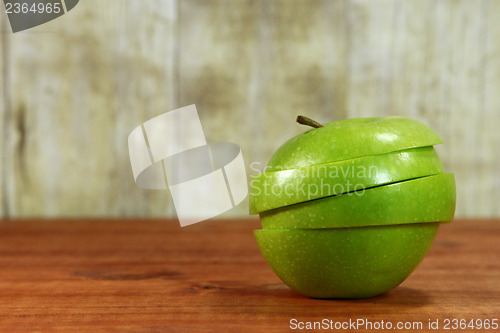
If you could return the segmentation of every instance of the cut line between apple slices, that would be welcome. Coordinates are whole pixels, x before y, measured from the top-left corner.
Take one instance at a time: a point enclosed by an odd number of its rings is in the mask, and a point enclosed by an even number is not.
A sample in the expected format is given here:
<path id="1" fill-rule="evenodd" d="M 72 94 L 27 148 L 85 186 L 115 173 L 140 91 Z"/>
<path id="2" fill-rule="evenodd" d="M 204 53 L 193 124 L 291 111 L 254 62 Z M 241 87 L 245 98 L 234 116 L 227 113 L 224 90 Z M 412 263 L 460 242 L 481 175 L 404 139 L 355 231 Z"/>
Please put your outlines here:
<path id="1" fill-rule="evenodd" d="M 362 194 L 354 192 L 304 202 L 260 213 L 260 217 L 263 229 L 314 229 L 354 227 L 433 222 L 452 222 L 454 215 L 456 199 L 454 174 L 448 173 L 394 183 L 365 190 Z"/>
<path id="2" fill-rule="evenodd" d="M 444 167 L 437 153 L 433 147 L 420 147 L 400 151 L 337 162 L 310 166 L 297 169 L 269 172 L 256 175 L 252 178 L 250 185 L 250 214 L 255 214 L 274 209 L 312 200 L 393 183 L 406 180 L 444 173 Z"/>

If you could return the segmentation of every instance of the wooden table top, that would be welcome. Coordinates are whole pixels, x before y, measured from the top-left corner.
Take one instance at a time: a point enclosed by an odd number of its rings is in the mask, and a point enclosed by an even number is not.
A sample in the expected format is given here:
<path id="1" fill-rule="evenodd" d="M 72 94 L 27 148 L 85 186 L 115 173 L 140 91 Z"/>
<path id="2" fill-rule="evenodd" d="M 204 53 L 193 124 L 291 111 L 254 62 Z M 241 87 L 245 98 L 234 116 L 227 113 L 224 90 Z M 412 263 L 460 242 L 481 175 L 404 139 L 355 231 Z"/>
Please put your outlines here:
<path id="1" fill-rule="evenodd" d="M 304 324 L 325 319 L 340 323 L 362 319 L 373 322 L 423 322 L 425 332 L 429 321 L 439 320 L 440 329 L 434 331 L 444 331 L 445 319 L 487 320 L 500 319 L 500 220 L 460 220 L 441 226 L 435 243 L 424 261 L 401 286 L 383 295 L 365 300 L 315 300 L 304 297 L 283 285 L 263 260 L 251 231 L 260 227 L 257 219 L 209 221 L 181 229 L 176 221 L 131 219 L 115 220 L 95 220 L 34 220 L 2 221 L 0 227 L 0 332 L 31 331 L 97 332 L 104 331 L 127 332 L 289 332 L 292 318 Z M 473 330 L 469 328 L 455 332 L 492 332 L 500 330 Z M 376 331 L 362 327 L 354 328 L 351 332 Z"/>

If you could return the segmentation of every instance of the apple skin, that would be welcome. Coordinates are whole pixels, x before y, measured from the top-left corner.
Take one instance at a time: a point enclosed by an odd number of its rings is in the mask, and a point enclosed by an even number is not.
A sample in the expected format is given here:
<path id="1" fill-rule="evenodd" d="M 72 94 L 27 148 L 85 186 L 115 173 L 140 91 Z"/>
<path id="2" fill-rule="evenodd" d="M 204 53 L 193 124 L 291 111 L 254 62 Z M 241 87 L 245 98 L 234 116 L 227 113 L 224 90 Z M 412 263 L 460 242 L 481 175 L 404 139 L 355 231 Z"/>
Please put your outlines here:
<path id="1" fill-rule="evenodd" d="M 311 166 L 290 170 L 263 173 L 252 177 L 250 199 L 250 214 L 255 214 L 277 208 L 344 193 L 421 177 L 444 173 L 444 168 L 438 155 L 433 147 L 421 147 L 371 156 L 367 156 L 355 159 Z"/>
<path id="2" fill-rule="evenodd" d="M 455 185 L 453 175 L 443 174 L 441 170 L 438 175 L 422 174 L 418 180 L 402 179 L 400 184 L 383 184 L 367 190 L 361 198 L 347 193 L 307 201 L 304 197 L 296 197 L 301 200 L 291 205 L 282 205 L 283 199 L 278 197 L 268 205 L 253 210 L 261 213 L 264 229 L 254 231 L 258 245 L 265 259 L 281 280 L 293 289 L 304 295 L 314 298 L 365 298 L 375 296 L 394 288 L 407 278 L 422 260 L 431 246 L 441 222 L 452 221 L 455 205 Z M 318 126 L 289 140 L 278 149 L 269 162 L 265 173 L 286 171 L 292 175 L 304 172 L 297 169 L 343 161 L 347 163 L 363 157 L 378 159 L 378 154 L 387 157 L 389 153 L 415 148 L 429 147 L 442 143 L 441 138 L 427 126 L 415 120 L 402 117 L 382 117 L 345 120 Z M 408 165 L 402 161 L 396 166 L 386 168 L 391 172 L 399 173 Z M 270 200 L 251 193 L 251 198 L 254 202 Z M 281 185 L 283 172 L 276 181 Z M 304 182 L 319 180 L 305 177 Z M 275 205 L 276 209 L 264 210 Z"/>
<path id="3" fill-rule="evenodd" d="M 260 213 L 260 217 L 263 229 L 301 229 L 334 228 L 429 222 L 451 222 L 454 216 L 456 200 L 455 180 L 453 174 L 439 174 L 368 189 L 361 193 L 351 193 L 314 200 L 272 210 Z"/>
<path id="4" fill-rule="evenodd" d="M 431 246 L 440 223 L 420 223 L 396 225 L 360 227 L 356 228 L 273 230 L 258 230 L 254 232 L 259 247 L 265 259 L 277 276 L 287 285 L 303 295 L 314 298 L 366 298 L 378 295 L 393 289 L 406 279 L 422 260 Z"/>
<path id="5" fill-rule="evenodd" d="M 312 129 L 290 139 L 279 148 L 272 157 L 265 171 L 276 171 L 294 169 L 313 165 L 347 160 L 366 156 L 375 155 L 412 148 L 430 146 L 443 143 L 442 139 L 430 128 L 417 120 L 404 117 L 392 117 L 363 118 L 351 119 L 328 123 L 324 127 Z"/>

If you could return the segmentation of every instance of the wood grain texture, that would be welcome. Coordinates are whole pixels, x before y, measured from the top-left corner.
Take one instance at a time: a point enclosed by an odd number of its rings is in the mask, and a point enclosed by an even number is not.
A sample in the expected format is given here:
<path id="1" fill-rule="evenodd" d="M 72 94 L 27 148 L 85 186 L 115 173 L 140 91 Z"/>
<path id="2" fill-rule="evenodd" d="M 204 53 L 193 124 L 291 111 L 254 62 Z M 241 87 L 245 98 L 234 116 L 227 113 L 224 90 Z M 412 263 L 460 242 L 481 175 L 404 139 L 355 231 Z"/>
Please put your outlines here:
<path id="1" fill-rule="evenodd" d="M 7 204 L 8 196 L 6 192 L 5 181 L 5 158 L 6 156 L 4 152 L 6 138 L 5 134 L 6 124 L 6 111 L 8 108 L 8 101 L 7 96 L 9 95 L 7 91 L 8 86 L 4 83 L 7 71 L 6 60 L 8 52 L 8 47 L 6 41 L 6 36 L 8 32 L 8 23 L 6 20 L 4 15 L 0 15 L 0 216 L 6 216 L 7 214 L 6 208 Z"/>
<path id="2" fill-rule="evenodd" d="M 169 110 L 193 103 L 197 105 L 207 138 L 211 141 L 232 141 L 241 146 L 249 175 L 261 171 L 273 153 L 284 141 L 306 129 L 294 123 L 295 115 L 302 113 L 323 122 L 353 117 L 392 115 L 410 116 L 426 123 L 442 136 L 446 143 L 437 148 L 447 170 L 455 173 L 457 182 L 457 216 L 500 216 L 500 132 L 496 128 L 500 122 L 500 66 L 497 60 L 500 55 L 500 6 L 497 0 L 407 0 L 275 0 L 177 0 L 140 2 L 129 0 L 85 0 L 65 16 L 25 32 L 10 34 L 3 14 L 2 53 L 2 110 L 1 144 L 2 167 L 0 216 L 175 216 L 172 201 L 167 191 L 147 191 L 137 188 L 132 179 L 126 142 L 130 131 L 144 121 Z M 246 201 L 227 215 L 247 215 Z"/>
<path id="3" fill-rule="evenodd" d="M 261 134 L 258 142 L 261 146 L 262 161 L 264 165 L 273 153 L 283 142 L 307 129 L 294 123 L 296 115 L 301 114 L 309 115 L 321 122 L 325 122 L 344 118 L 346 99 L 343 88 L 346 77 L 346 43 L 345 2 L 309 1 L 270 1 L 264 9 L 262 28 L 267 36 L 267 57 L 266 81 L 262 88 L 264 90 L 261 101 L 263 114 L 260 119 L 269 119 L 262 122 Z"/>
<path id="4" fill-rule="evenodd" d="M 452 167 L 456 163 L 462 166 L 462 170 L 457 170 L 457 174 L 460 180 L 457 198 L 465 215 L 471 215 L 475 210 L 476 203 L 469 201 L 468 197 L 482 198 L 483 189 L 473 184 L 477 184 L 478 173 L 474 171 L 478 169 L 482 156 L 478 155 L 479 150 L 477 139 L 482 128 L 481 118 L 467 116 L 473 109 L 482 112 L 483 84 L 484 63 L 481 59 L 485 51 L 485 45 L 484 2 L 479 6 L 470 2 L 464 1 L 451 8 L 451 13 L 449 31 L 449 38 L 452 44 L 450 51 L 450 70 L 453 83 L 450 87 L 450 98 L 453 108 L 450 113 L 449 118 L 444 120 L 450 122 L 450 135 L 454 143 L 448 150 L 448 158 Z M 463 150 L 470 151 L 470 157 L 467 161 L 457 162 L 463 159 Z M 463 186 L 467 185 L 467 191 Z"/>
<path id="5" fill-rule="evenodd" d="M 483 92 L 481 125 L 481 129 L 477 135 L 477 140 L 480 152 L 476 153 L 480 156 L 478 165 L 475 168 L 477 184 L 482 188 L 481 199 L 477 206 L 477 210 L 483 214 L 496 215 L 500 215 L 500 205 L 496 204 L 500 201 L 500 193 L 497 192 L 500 187 L 500 175 L 498 171 L 500 162 L 500 132 L 498 129 L 500 122 L 500 95 L 497 88 L 500 84 L 500 65 L 496 59 L 500 53 L 500 30 L 495 27 L 498 22 L 496 19 L 500 13 L 500 2 L 491 0 L 485 3 L 484 12 L 486 16 L 485 25 L 485 53 L 481 60 L 484 65 L 483 80 Z"/>
<path id="6" fill-rule="evenodd" d="M 442 321 L 446 318 L 485 319 L 497 318 L 500 301 L 500 247 L 498 241 L 500 226 L 499 220 L 459 220 L 441 227 L 433 247 L 419 268 L 399 287 L 381 296 L 363 300 L 314 300 L 302 296 L 284 286 L 267 265 L 258 250 L 252 231 L 260 226 L 257 220 L 221 220 L 180 229 L 175 221 L 155 220 L 37 220 L 5 221 L 0 224 L 0 259 L 2 266 L 0 273 L 0 330 L 11 332 L 35 331 L 122 332 L 209 332 L 233 331 L 238 332 L 289 332 L 289 322 L 293 317 L 300 321 L 313 321 L 325 318 L 336 321 L 363 318 L 373 321 L 409 321 L 427 323 L 429 319 Z M 373 330 L 360 329 L 355 332 L 368 332 Z"/>
<path id="7" fill-rule="evenodd" d="M 260 70 L 258 65 L 260 53 L 256 52 L 259 8 L 260 2 L 245 0 L 220 0 L 198 1 L 187 0 L 179 2 L 179 79 L 178 84 L 180 105 L 196 104 L 206 137 L 209 142 L 230 141 L 240 145 L 244 160 L 249 163 L 258 159 L 259 144 L 252 142 L 259 137 L 261 132 L 258 122 L 262 111 L 255 107 L 248 98 L 253 89 L 262 89 L 254 72 Z M 238 206 L 231 214 L 247 215 L 249 203 L 245 203 Z"/>
<path id="8" fill-rule="evenodd" d="M 164 191 L 141 191 L 133 182 L 128 154 L 127 137 L 132 129 L 148 119 L 176 106 L 174 90 L 174 55 L 167 46 L 175 43 L 175 7 L 171 0 L 160 4 L 113 1 L 89 1 L 59 19 L 26 32 L 8 36 L 10 64 L 11 68 L 8 80 L 11 102 L 5 136 L 7 140 L 7 187 L 9 191 L 9 211 L 12 216 L 141 215 L 164 216 L 172 213 L 169 195 Z"/>

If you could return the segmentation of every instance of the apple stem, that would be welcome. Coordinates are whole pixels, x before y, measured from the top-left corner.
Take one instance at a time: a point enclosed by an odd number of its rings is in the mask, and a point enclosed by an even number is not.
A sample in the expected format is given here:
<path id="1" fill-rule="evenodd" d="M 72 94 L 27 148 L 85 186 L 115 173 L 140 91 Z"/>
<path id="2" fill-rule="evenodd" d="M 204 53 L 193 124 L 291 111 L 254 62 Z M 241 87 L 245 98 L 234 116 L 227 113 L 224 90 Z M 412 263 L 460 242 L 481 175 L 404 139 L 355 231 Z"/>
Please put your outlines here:
<path id="1" fill-rule="evenodd" d="M 310 127 L 319 128 L 324 126 L 316 121 L 315 121 L 308 117 L 299 115 L 296 119 L 297 122 L 303 125 L 312 126 Z"/>

